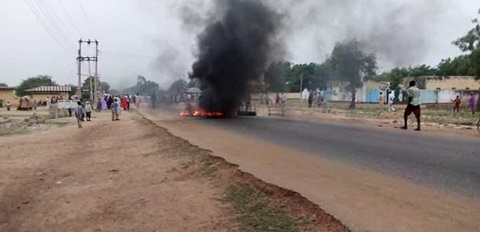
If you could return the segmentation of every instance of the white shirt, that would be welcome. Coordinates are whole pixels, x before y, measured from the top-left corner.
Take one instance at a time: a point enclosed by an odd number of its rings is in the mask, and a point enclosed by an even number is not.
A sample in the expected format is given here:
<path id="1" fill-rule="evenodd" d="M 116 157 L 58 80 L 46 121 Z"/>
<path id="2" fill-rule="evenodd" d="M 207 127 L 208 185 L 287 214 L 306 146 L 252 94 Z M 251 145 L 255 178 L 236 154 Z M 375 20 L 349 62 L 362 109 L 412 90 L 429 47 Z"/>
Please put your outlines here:
<path id="1" fill-rule="evenodd" d="M 412 98 L 410 103 L 408 104 L 415 106 L 419 106 L 420 104 L 420 90 L 415 86 L 411 86 L 413 87 L 409 87 L 406 92 L 407 92 L 408 96 Z"/>

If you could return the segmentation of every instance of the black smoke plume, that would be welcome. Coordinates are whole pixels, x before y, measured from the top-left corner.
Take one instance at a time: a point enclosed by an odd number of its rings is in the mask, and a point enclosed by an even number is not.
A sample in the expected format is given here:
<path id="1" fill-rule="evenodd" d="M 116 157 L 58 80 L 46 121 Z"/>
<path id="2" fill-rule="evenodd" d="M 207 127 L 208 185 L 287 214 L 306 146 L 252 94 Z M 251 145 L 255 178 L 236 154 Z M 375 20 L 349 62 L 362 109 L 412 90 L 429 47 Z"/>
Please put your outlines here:
<path id="1" fill-rule="evenodd" d="M 279 34 L 283 17 L 259 0 L 215 0 L 216 9 L 209 18 L 213 19 L 198 36 L 198 49 L 197 60 L 193 65 L 191 78 L 197 78 L 201 80 L 203 93 L 200 102 L 200 107 L 208 111 L 219 111 L 231 116 L 246 98 L 252 83 L 260 78 L 273 60 L 277 59 L 283 48 Z"/>

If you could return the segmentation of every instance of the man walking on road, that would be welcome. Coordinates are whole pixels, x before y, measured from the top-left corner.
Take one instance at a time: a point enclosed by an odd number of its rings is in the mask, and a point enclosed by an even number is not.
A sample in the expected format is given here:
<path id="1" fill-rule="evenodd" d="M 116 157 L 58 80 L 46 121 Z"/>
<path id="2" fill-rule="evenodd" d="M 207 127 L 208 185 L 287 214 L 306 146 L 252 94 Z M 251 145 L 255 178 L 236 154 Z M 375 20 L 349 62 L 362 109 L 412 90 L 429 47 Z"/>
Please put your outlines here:
<path id="1" fill-rule="evenodd" d="M 417 120 L 417 126 L 416 131 L 420 131 L 421 129 L 420 119 L 421 115 L 420 100 L 420 91 L 416 86 L 416 82 L 414 81 L 410 81 L 409 86 L 410 87 L 406 90 L 408 97 L 408 104 L 405 110 L 404 115 L 404 126 L 400 129 L 408 129 L 408 124 L 407 126 L 408 118 L 412 113 L 414 113 L 415 116 Z"/>
<path id="2" fill-rule="evenodd" d="M 76 109 L 75 112 L 75 116 L 77 120 L 78 128 L 82 128 L 82 123 L 84 115 L 84 112 L 83 107 L 80 101 L 78 101 L 77 104 L 78 104 Z"/>
<path id="3" fill-rule="evenodd" d="M 91 121 L 91 118 L 92 108 L 89 101 L 87 101 L 85 106 L 86 118 L 87 121 Z"/>

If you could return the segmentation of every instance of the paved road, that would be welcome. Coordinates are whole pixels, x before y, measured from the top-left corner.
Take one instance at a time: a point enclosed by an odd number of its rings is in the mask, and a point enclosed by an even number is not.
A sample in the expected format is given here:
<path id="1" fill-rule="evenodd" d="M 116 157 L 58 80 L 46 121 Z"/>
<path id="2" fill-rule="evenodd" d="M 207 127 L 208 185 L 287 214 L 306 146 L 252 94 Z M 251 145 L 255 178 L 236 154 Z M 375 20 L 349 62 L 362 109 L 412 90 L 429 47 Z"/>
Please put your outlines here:
<path id="1" fill-rule="evenodd" d="M 203 123 L 240 133 L 263 140 L 298 149 L 316 155 L 345 162 L 386 174 L 403 178 L 416 183 L 432 186 L 465 196 L 480 199 L 480 138 L 463 138 L 452 136 L 443 136 L 420 132 L 370 128 L 353 125 L 305 121 L 280 118 L 254 117 L 245 117 L 236 119 L 214 120 L 202 120 Z"/>

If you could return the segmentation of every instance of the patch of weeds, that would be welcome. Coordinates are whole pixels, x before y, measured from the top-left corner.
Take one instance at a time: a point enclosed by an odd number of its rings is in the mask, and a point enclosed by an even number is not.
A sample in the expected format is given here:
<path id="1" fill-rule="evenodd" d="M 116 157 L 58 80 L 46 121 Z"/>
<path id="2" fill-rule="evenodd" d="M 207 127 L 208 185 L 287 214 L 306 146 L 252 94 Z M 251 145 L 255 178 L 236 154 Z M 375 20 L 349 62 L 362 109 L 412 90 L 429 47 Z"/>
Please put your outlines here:
<path id="1" fill-rule="evenodd" d="M 63 127 L 69 124 L 69 122 L 60 122 L 50 121 L 46 121 L 40 124 L 53 125 L 54 125 L 58 127 Z"/>
<path id="2" fill-rule="evenodd" d="M 200 166 L 201 174 L 203 176 L 211 177 L 215 176 L 218 170 L 217 163 L 215 160 L 211 159 L 205 154 L 202 153 L 202 151 L 197 151 L 197 153 L 193 154 L 192 158 L 194 162 Z"/>
<path id="3" fill-rule="evenodd" d="M 273 206 L 272 205 L 269 196 L 247 184 L 241 183 L 235 183 L 226 188 L 225 200 L 233 205 L 238 215 L 241 231 L 264 231 L 289 232 L 298 231 L 294 219 L 290 218 L 285 211 Z"/>
<path id="4" fill-rule="evenodd" d="M 137 123 L 144 125 L 148 125 L 147 124 L 151 123 L 149 120 L 142 116 L 133 116 L 135 117 L 131 117 L 133 118 L 131 119 Z"/>

